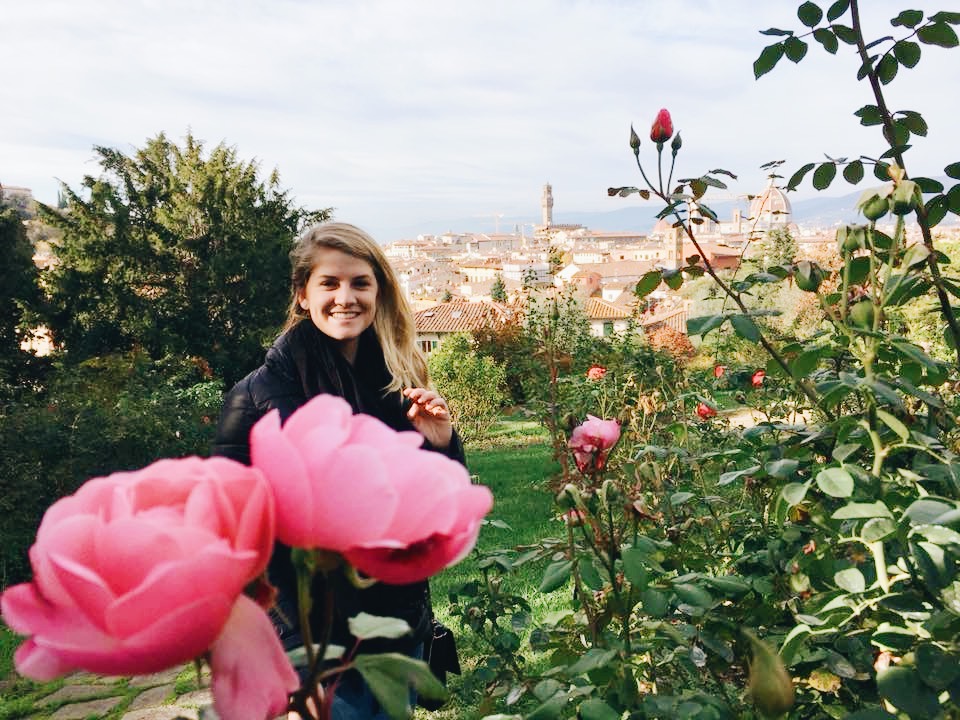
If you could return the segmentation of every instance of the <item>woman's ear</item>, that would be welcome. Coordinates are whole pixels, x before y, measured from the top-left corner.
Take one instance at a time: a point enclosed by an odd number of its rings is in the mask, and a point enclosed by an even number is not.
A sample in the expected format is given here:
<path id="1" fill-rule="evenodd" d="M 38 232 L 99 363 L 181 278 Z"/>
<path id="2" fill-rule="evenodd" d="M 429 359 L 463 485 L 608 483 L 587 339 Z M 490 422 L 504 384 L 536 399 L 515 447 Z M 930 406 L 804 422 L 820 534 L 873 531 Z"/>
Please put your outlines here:
<path id="1" fill-rule="evenodd" d="M 309 302 L 305 295 L 302 291 L 298 291 L 297 296 L 298 303 L 303 310 L 309 310 Z"/>

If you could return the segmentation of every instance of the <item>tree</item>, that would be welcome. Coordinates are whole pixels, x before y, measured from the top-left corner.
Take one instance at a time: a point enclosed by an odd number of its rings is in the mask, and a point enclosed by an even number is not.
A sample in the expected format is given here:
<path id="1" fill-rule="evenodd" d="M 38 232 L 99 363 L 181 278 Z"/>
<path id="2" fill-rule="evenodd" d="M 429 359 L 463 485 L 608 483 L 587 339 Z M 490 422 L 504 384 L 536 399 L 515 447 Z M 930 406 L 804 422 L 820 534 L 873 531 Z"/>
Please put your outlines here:
<path id="1" fill-rule="evenodd" d="M 429 363 L 431 377 L 438 390 L 449 402 L 454 423 L 461 435 L 468 440 L 476 440 L 486 437 L 507 401 L 505 389 L 506 374 L 503 366 L 490 357 L 481 355 L 475 350 L 470 335 L 457 333 L 446 339 L 441 347 L 430 356 Z"/>
<path id="2" fill-rule="evenodd" d="M 507 296 L 505 284 L 502 275 L 497 274 L 491 287 L 491 298 L 493 301 L 502 303 L 507 301 Z"/>
<path id="3" fill-rule="evenodd" d="M 280 189 L 277 171 L 261 181 L 257 162 L 239 160 L 236 150 L 221 143 L 206 156 L 202 142 L 188 134 L 181 147 L 159 134 L 130 156 L 112 148 L 95 147 L 102 170 L 99 177 L 85 176 L 82 194 L 64 185 L 65 211 L 41 206 L 42 218 L 64 231 L 56 251 L 59 262 L 49 273 L 50 306 L 45 319 L 56 341 L 61 342 L 72 362 L 140 346 L 155 358 L 176 354 L 205 358 L 218 375 L 232 382 L 260 362 L 263 346 L 281 326 L 289 299 L 289 251 L 296 233 L 306 223 L 327 219 L 329 211 L 308 212 L 294 205 L 287 192 Z"/>
<path id="4" fill-rule="evenodd" d="M 0 383 L 5 383 L 12 387 L 19 384 L 21 373 L 29 362 L 30 356 L 19 348 L 25 332 L 24 318 L 36 305 L 39 295 L 37 280 L 37 269 L 33 261 L 33 249 L 28 239 L 25 227 L 15 208 L 0 206 Z"/>

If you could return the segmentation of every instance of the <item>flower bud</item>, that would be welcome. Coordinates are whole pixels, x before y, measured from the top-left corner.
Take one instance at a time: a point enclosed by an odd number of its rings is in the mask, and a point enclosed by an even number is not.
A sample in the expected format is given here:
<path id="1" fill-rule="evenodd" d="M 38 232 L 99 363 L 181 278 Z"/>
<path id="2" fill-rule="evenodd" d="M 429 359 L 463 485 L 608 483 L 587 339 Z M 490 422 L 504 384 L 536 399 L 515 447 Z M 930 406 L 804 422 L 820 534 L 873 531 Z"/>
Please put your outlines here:
<path id="1" fill-rule="evenodd" d="M 651 128 L 650 137 L 651 141 L 661 145 L 668 140 L 673 134 L 673 129 L 672 120 L 669 111 L 664 108 L 659 111 Z"/>
<path id="2" fill-rule="evenodd" d="M 630 133 L 630 146 L 633 150 L 635 155 L 639 155 L 640 139 L 631 124 Z"/>
<path id="3" fill-rule="evenodd" d="M 674 156 L 682 148 L 682 140 L 679 131 L 674 137 L 671 143 L 671 149 Z"/>
<path id="4" fill-rule="evenodd" d="M 602 501 L 613 507 L 617 502 L 620 496 L 620 491 L 615 481 L 611 479 L 606 479 L 601 488 L 600 494 Z"/>
<path id="5" fill-rule="evenodd" d="M 912 211 L 922 203 L 922 195 L 920 190 L 915 182 L 908 180 L 903 180 L 896 185 L 891 195 L 891 208 L 893 213 L 900 216 L 905 215 Z"/>
<path id="6" fill-rule="evenodd" d="M 848 315 L 849 323 L 858 328 L 866 330 L 872 330 L 874 325 L 875 313 L 875 309 L 874 305 L 870 300 L 864 299 L 854 304 L 850 307 Z"/>
<path id="7" fill-rule="evenodd" d="M 839 228 L 837 232 L 838 250 L 842 253 L 850 253 L 866 247 L 866 241 L 865 226 L 861 225 L 844 225 Z"/>
<path id="8" fill-rule="evenodd" d="M 749 691 L 754 704 L 761 714 L 768 717 L 776 717 L 788 711 L 794 705 L 794 689 L 792 681 L 779 654 L 750 632 L 743 630 L 750 642 L 753 656 L 749 674 Z"/>
<path id="9" fill-rule="evenodd" d="M 872 190 L 867 190 L 861 197 L 857 204 L 857 208 L 861 211 L 866 218 L 871 221 L 876 221 L 882 218 L 888 212 L 889 208 L 888 193 L 882 191 Z"/>
<path id="10" fill-rule="evenodd" d="M 817 292 L 824 278 L 823 272 L 817 263 L 805 260 L 797 263 L 794 277 L 797 287 L 803 291 L 808 292 Z"/>
<path id="11" fill-rule="evenodd" d="M 557 496 L 556 501 L 562 507 L 571 509 L 583 507 L 583 501 L 579 490 L 573 483 L 567 483 Z"/>

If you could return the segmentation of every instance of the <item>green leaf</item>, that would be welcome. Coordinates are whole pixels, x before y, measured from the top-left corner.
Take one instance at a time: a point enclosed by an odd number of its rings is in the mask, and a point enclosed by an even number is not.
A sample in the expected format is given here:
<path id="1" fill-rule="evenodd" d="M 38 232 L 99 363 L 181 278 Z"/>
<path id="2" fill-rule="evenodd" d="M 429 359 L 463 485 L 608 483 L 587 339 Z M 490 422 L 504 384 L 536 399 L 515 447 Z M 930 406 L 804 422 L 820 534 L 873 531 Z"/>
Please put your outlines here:
<path id="1" fill-rule="evenodd" d="M 784 640 L 779 652 L 784 664 L 788 667 L 792 665 L 802 642 L 811 634 L 811 628 L 806 624 L 799 624 L 790 631 Z"/>
<path id="2" fill-rule="evenodd" d="M 876 518 L 877 517 L 892 518 L 890 511 L 884 503 L 880 501 L 870 503 L 860 503 L 852 502 L 834 512 L 831 517 L 836 520 Z"/>
<path id="3" fill-rule="evenodd" d="M 592 671 L 608 665 L 617 655 L 617 650 L 611 649 L 590 648 L 572 665 L 567 668 L 567 673 L 572 676 Z"/>
<path id="4" fill-rule="evenodd" d="M 950 208 L 950 203 L 946 195 L 938 195 L 927 202 L 925 208 L 928 224 L 931 228 L 937 225 L 943 220 Z"/>
<path id="5" fill-rule="evenodd" d="M 829 22 L 833 22 L 843 15 L 849 9 L 849 0 L 836 0 L 829 8 L 827 12 L 827 19 Z"/>
<path id="6" fill-rule="evenodd" d="M 787 58 L 794 63 L 800 62 L 806 54 L 808 49 L 807 43 L 794 36 L 793 36 L 784 41 L 784 51 Z"/>
<path id="7" fill-rule="evenodd" d="M 816 41 L 819 42 L 826 51 L 831 54 L 835 54 L 838 50 L 839 45 L 836 34 L 831 29 L 823 28 L 819 28 L 813 31 L 813 36 Z"/>
<path id="8" fill-rule="evenodd" d="M 851 593 L 861 593 L 865 591 L 866 587 L 865 579 L 861 571 L 855 568 L 847 568 L 834 574 L 834 582 L 841 588 Z"/>
<path id="9" fill-rule="evenodd" d="M 705 335 L 712 330 L 720 327 L 728 316 L 720 314 L 721 315 L 703 316 L 688 319 L 687 324 L 687 329 L 688 335 L 694 336 Z"/>
<path id="10" fill-rule="evenodd" d="M 426 663 L 398 653 L 386 653 L 373 655 L 362 654 L 355 657 L 352 665 L 362 676 L 379 703 L 392 720 L 406 720 L 411 715 L 409 686 L 413 685 L 419 695 L 436 700 L 446 699 L 447 693 L 443 685 L 434 675 Z"/>
<path id="11" fill-rule="evenodd" d="M 837 23 L 833 23 L 831 28 L 838 38 L 845 43 L 851 45 L 856 45 L 858 40 L 857 33 L 850 27 Z"/>
<path id="12" fill-rule="evenodd" d="M 924 643 L 914 649 L 917 671 L 922 681 L 935 690 L 944 690 L 960 676 L 960 664 L 955 656 L 949 654 L 938 646 L 931 643 Z"/>
<path id="13" fill-rule="evenodd" d="M 648 578 L 648 571 L 643 561 L 647 553 L 634 547 L 630 547 L 623 550 L 621 555 L 622 559 L 624 574 L 627 580 L 635 587 L 642 591 L 647 588 Z"/>
<path id="14" fill-rule="evenodd" d="M 914 27 L 922 21 L 924 14 L 922 11 L 916 10 L 904 10 L 895 18 L 891 20 L 891 25 L 895 27 L 900 26 L 911 28 Z"/>
<path id="15" fill-rule="evenodd" d="M 579 717 L 583 720 L 619 720 L 620 714 L 602 700 L 595 698 L 587 700 L 580 705 L 579 710 Z"/>
<path id="16" fill-rule="evenodd" d="M 802 502 L 805 497 L 810 483 L 789 483 L 782 488 L 780 495 L 782 499 L 791 507 L 795 506 Z"/>
<path id="17" fill-rule="evenodd" d="M 376 638 L 382 638 L 395 639 L 411 634 L 411 626 L 405 621 L 397 618 L 377 616 L 361 612 L 357 615 L 348 619 L 348 626 L 351 634 L 361 640 Z"/>
<path id="18" fill-rule="evenodd" d="M 922 177 L 914 177 L 913 180 L 920 189 L 922 193 L 928 194 L 935 193 L 942 193 L 944 190 L 944 184 L 932 178 Z M 918 132 L 914 134 L 922 134 Z"/>
<path id="19" fill-rule="evenodd" d="M 813 177 L 813 185 L 816 190 L 825 190 L 832 182 L 836 175 L 837 165 L 832 162 L 823 162 L 815 171 Z"/>
<path id="20" fill-rule="evenodd" d="M 854 185 L 858 183 L 863 179 L 864 173 L 864 167 L 862 161 L 856 160 L 849 163 L 844 167 L 843 174 L 844 179 L 849 183 Z"/>
<path id="21" fill-rule="evenodd" d="M 804 352 L 800 354 L 789 363 L 791 373 L 795 378 L 800 379 L 806 378 L 819 364 L 821 353 L 820 349 L 812 349 Z"/>
<path id="22" fill-rule="evenodd" d="M 769 36 L 792 36 L 794 33 L 790 30 L 784 30 L 776 28 L 768 28 L 770 29 L 758 31 L 762 34 Z"/>
<path id="23" fill-rule="evenodd" d="M 816 477 L 816 481 L 819 488 L 825 493 L 833 497 L 842 498 L 851 497 L 854 487 L 854 480 L 850 473 L 841 467 L 830 467 L 819 472 Z"/>
<path id="24" fill-rule="evenodd" d="M 760 55 L 754 63 L 753 66 L 755 77 L 757 79 L 772 70 L 783 56 L 784 52 L 784 44 L 781 42 L 765 47 L 762 51 Z"/>
<path id="25" fill-rule="evenodd" d="M 895 56 L 899 63 L 908 68 L 914 68 L 918 63 L 921 56 L 921 46 L 917 43 L 905 40 L 901 40 L 893 45 L 893 51 Z"/>
<path id="26" fill-rule="evenodd" d="M 738 596 L 746 593 L 751 590 L 751 586 L 743 579 L 737 576 L 730 575 L 728 576 L 701 576 L 704 582 L 713 589 L 727 596 Z"/>
<path id="27" fill-rule="evenodd" d="M 808 27 L 813 27 L 819 23 L 823 17 L 823 13 L 820 7 L 814 3 L 808 1 L 799 6 L 797 13 L 798 17 L 802 24 Z"/>
<path id="28" fill-rule="evenodd" d="M 949 189 L 946 195 L 950 209 L 950 211 L 956 214 L 960 214 L 960 182 Z"/>
<path id="29" fill-rule="evenodd" d="M 643 298 L 658 287 L 662 278 L 660 270 L 651 270 L 644 274 L 637 283 L 634 289 L 634 294 L 638 297 Z"/>
<path id="30" fill-rule="evenodd" d="M 956 47 L 959 43 L 957 34 L 951 26 L 945 23 L 934 23 L 920 28 L 917 32 L 917 37 L 922 43 L 932 45 L 948 48 Z"/>
<path id="31" fill-rule="evenodd" d="M 737 335 L 751 342 L 757 342 L 760 338 L 760 332 L 752 318 L 746 315 L 733 315 L 730 319 L 733 327 Z"/>
<path id="32" fill-rule="evenodd" d="M 910 434 L 906 426 L 898 419 L 887 411 L 878 408 L 876 411 L 878 418 L 892 430 L 905 442 L 909 440 Z"/>
<path id="33" fill-rule="evenodd" d="M 578 566 L 581 577 L 584 583 L 592 590 L 600 590 L 604 587 L 604 583 L 600 576 L 599 572 L 591 561 L 589 557 L 582 557 Z"/>
<path id="34" fill-rule="evenodd" d="M 875 542 L 883 539 L 891 535 L 896 529 L 896 524 L 892 518 L 873 518 L 866 521 L 860 532 L 860 537 L 866 542 Z"/>
<path id="35" fill-rule="evenodd" d="M 668 607 L 668 599 L 663 593 L 653 588 L 648 588 L 641 593 L 641 600 L 644 612 L 653 617 L 665 617 Z"/>
<path id="36" fill-rule="evenodd" d="M 781 479 L 786 479 L 794 476 L 799 468 L 799 461 L 787 458 L 769 462 L 764 466 L 764 470 L 769 475 Z"/>
<path id="37" fill-rule="evenodd" d="M 814 169 L 816 163 L 808 163 L 803 166 L 794 173 L 790 178 L 787 185 L 787 190 L 795 190 L 809 172 Z"/>
<path id="38" fill-rule="evenodd" d="M 687 583 L 676 583 L 672 586 L 680 600 L 684 603 L 709 610 L 714 604 L 714 600 L 710 594 L 705 590 L 695 585 Z"/>
<path id="39" fill-rule="evenodd" d="M 743 476 L 753 474 L 760 470 L 760 465 L 755 465 L 745 469 L 726 472 L 721 474 L 718 479 L 718 486 L 723 486 L 731 483 Z"/>
<path id="40" fill-rule="evenodd" d="M 940 714 L 940 707 L 937 693 L 923 683 L 914 669 L 905 667 L 888 667 L 877 674 L 877 688 L 880 694 L 893 705 L 900 710 L 915 718 L 932 718 Z"/>
<path id="41" fill-rule="evenodd" d="M 683 285 L 683 275 L 681 272 L 661 271 L 662 279 L 665 284 L 672 290 L 677 290 Z"/>
<path id="42" fill-rule="evenodd" d="M 891 54 L 884 55 L 876 66 L 877 76 L 881 83 L 885 85 L 890 83 L 896 76 L 899 68 L 899 64 L 895 56 Z"/>
<path id="43" fill-rule="evenodd" d="M 539 590 L 545 593 L 552 592 L 566 583 L 570 577 L 573 563 L 569 560 L 560 560 L 551 563 L 546 569 Z"/>
<path id="44" fill-rule="evenodd" d="M 882 181 L 890 181 L 889 171 L 890 167 L 888 163 L 878 161 L 874 165 L 873 171 L 875 176 Z"/>
<path id="45" fill-rule="evenodd" d="M 947 176 L 953 179 L 960 180 L 960 162 L 956 162 L 948 165 L 944 168 L 944 171 Z"/>
<path id="46" fill-rule="evenodd" d="M 697 496 L 693 493 L 689 492 L 676 492 L 671 495 L 670 500 L 671 505 L 675 507 L 679 506 L 691 499 Z"/>

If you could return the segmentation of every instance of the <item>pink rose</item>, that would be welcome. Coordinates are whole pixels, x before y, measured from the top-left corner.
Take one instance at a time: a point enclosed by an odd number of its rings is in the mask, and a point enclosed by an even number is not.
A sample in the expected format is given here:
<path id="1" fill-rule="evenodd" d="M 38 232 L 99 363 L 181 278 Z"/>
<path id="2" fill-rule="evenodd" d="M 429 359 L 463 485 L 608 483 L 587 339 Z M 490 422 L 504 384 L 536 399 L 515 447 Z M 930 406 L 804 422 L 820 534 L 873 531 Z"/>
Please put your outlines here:
<path id="1" fill-rule="evenodd" d="M 618 442 L 620 435 L 620 424 L 615 420 L 603 420 L 589 414 L 586 421 L 575 428 L 572 433 L 568 445 L 572 449 L 577 467 L 582 472 L 589 469 L 600 470 L 604 468 L 607 452 Z"/>
<path id="2" fill-rule="evenodd" d="M 751 377 L 751 383 L 754 388 L 761 387 L 765 376 L 765 371 L 761 369 L 754 372 Z"/>
<path id="3" fill-rule="evenodd" d="M 403 584 L 422 580 L 461 560 L 475 544 L 482 520 L 492 505 L 492 495 L 486 487 L 472 484 L 464 466 L 440 454 L 420 448 L 424 438 L 417 432 L 397 432 L 371 416 L 353 415 L 349 404 L 341 398 L 321 394 L 296 411 L 282 427 L 276 410 L 258 421 L 251 433 L 252 464 L 263 472 L 273 488 L 277 506 L 277 536 L 287 545 L 336 551 L 361 572 L 390 584 Z"/>
<path id="4" fill-rule="evenodd" d="M 595 381 L 602 380 L 605 376 L 607 372 L 606 368 L 600 365 L 594 364 L 589 369 L 587 372 L 587 378 Z"/>
<path id="5" fill-rule="evenodd" d="M 713 372 L 715 377 L 719 379 L 726 372 L 727 366 L 717 364 L 714 368 Z"/>
<path id="6" fill-rule="evenodd" d="M 673 128 L 671 116 L 667 109 L 660 109 L 651 128 L 650 137 L 653 142 L 661 144 L 669 140 L 673 133 Z"/>
<path id="7" fill-rule="evenodd" d="M 572 527 L 579 527 L 584 524 L 586 517 L 585 513 L 581 510 L 577 509 L 571 509 L 562 514 L 562 519 L 565 525 Z"/>
<path id="8" fill-rule="evenodd" d="M 143 469 L 90 480 L 73 495 L 57 501 L 45 513 L 30 553 L 34 581 L 10 587 L 0 598 L 3 619 L 15 631 L 28 637 L 15 654 L 16 667 L 22 675 L 42 681 L 79 669 L 106 675 L 153 673 L 199 657 L 210 649 L 215 705 L 221 717 L 258 720 L 281 713 L 298 681 L 265 613 L 241 592 L 246 584 L 264 571 L 272 550 L 274 518 L 271 494 L 259 472 L 225 458 L 162 460 Z M 255 655 L 246 651 L 254 644 L 259 649 Z"/>

